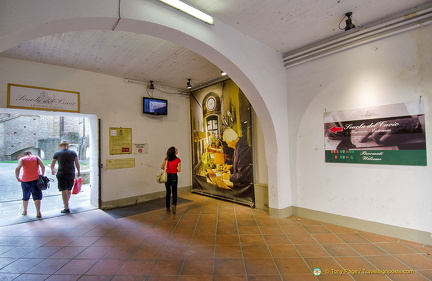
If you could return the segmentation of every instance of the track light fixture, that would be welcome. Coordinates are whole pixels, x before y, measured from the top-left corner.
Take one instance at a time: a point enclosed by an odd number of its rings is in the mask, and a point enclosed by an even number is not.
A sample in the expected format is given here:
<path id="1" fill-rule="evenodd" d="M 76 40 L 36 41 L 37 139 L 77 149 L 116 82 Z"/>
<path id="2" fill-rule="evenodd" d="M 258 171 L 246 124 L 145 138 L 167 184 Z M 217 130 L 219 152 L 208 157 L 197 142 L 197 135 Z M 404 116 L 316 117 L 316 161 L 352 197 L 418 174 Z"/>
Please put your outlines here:
<path id="1" fill-rule="evenodd" d="M 222 74 L 215 77 L 205 81 L 201 82 L 197 84 L 191 81 L 193 79 L 186 79 L 188 80 L 187 84 L 186 89 L 182 89 L 182 93 L 186 94 L 190 94 L 192 90 L 193 91 L 197 91 L 209 86 L 216 85 L 214 84 L 220 83 L 229 79 L 230 79 L 228 75 L 222 75 Z"/>
<path id="2" fill-rule="evenodd" d="M 352 22 L 351 15 L 352 17 L 352 12 L 349 12 L 345 14 L 346 19 L 345 22 L 346 24 L 345 31 L 347 31 L 353 28 L 355 28 L 355 26 Z"/>
<path id="3" fill-rule="evenodd" d="M 149 86 L 148 84 L 148 89 L 154 90 L 155 88 L 153 82 L 154 81 L 150 81 Z"/>
<path id="4" fill-rule="evenodd" d="M 221 76 L 226 76 L 228 74 L 226 72 L 222 71 L 221 72 Z"/>

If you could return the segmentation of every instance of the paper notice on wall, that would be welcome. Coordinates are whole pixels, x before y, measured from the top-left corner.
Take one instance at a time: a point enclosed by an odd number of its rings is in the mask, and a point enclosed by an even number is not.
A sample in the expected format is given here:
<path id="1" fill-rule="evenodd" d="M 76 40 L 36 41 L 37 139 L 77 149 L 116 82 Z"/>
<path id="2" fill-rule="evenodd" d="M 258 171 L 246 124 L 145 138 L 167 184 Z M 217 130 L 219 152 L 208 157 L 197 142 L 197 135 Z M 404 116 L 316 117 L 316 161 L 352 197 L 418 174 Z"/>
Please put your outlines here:
<path id="1" fill-rule="evenodd" d="M 110 159 L 106 160 L 106 169 L 116 169 L 131 168 L 135 167 L 135 158 L 126 158 L 122 159 Z"/>
<path id="2" fill-rule="evenodd" d="M 133 151 L 135 155 L 141 155 L 148 154 L 149 149 L 148 148 L 148 144 L 146 143 L 142 144 L 134 144 L 134 151 Z"/>

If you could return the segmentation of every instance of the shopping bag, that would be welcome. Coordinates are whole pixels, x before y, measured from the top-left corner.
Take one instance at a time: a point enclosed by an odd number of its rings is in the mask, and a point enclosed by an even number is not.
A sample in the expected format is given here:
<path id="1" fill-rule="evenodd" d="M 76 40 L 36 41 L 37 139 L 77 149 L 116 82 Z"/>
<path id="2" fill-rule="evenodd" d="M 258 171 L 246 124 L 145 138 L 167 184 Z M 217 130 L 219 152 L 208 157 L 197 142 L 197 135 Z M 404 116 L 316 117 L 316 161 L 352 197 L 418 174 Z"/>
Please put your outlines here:
<path id="1" fill-rule="evenodd" d="M 72 194 L 77 194 L 81 191 L 82 183 L 82 178 L 80 177 L 76 179 L 75 178 L 74 185 L 72 190 Z"/>

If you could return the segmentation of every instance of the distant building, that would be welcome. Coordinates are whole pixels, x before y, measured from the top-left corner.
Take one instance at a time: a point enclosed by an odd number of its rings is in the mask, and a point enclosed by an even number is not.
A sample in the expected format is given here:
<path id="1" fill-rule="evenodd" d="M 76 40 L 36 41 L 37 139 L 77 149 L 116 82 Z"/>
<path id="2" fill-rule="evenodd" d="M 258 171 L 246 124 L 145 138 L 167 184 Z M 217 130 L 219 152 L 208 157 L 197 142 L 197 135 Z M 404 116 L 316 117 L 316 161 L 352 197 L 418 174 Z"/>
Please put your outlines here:
<path id="1" fill-rule="evenodd" d="M 52 155 L 59 149 L 58 145 L 63 139 L 71 143 L 70 148 L 77 151 L 80 159 L 86 159 L 87 151 L 89 146 L 88 141 L 88 127 L 89 122 L 84 118 L 56 116 L 21 114 L 12 114 L 0 113 L 0 160 L 17 160 L 20 155 L 26 150 L 31 150 L 33 154 L 41 156 L 44 159 L 51 159 Z"/>

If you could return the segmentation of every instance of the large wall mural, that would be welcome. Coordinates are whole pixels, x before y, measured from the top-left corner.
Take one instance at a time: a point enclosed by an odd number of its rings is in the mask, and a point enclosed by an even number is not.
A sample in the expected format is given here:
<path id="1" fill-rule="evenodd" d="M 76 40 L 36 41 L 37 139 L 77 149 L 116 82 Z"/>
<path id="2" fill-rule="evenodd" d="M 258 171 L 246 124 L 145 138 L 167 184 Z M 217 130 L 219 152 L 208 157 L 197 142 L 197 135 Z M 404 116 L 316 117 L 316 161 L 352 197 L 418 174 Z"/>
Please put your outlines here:
<path id="1" fill-rule="evenodd" d="M 191 96 L 191 106 L 193 153 L 193 179 L 192 192 L 215 196 L 242 204 L 254 206 L 254 196 L 251 135 L 251 107 L 249 102 L 237 85 L 231 79 L 193 92 Z"/>

